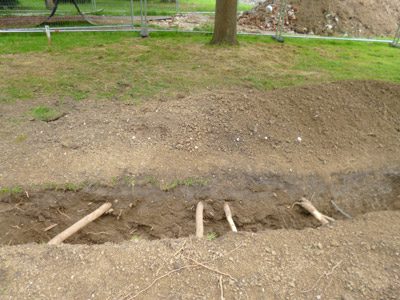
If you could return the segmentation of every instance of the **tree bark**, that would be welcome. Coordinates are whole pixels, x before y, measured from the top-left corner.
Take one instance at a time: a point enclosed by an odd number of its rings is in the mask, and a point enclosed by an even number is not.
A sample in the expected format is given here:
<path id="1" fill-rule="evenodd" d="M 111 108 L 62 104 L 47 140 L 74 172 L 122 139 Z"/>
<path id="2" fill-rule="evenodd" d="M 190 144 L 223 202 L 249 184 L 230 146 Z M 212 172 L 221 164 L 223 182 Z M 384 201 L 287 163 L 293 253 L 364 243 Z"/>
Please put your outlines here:
<path id="1" fill-rule="evenodd" d="M 216 0 L 216 10 L 215 17 L 214 32 L 211 44 L 220 44 L 237 45 L 237 0 Z"/>

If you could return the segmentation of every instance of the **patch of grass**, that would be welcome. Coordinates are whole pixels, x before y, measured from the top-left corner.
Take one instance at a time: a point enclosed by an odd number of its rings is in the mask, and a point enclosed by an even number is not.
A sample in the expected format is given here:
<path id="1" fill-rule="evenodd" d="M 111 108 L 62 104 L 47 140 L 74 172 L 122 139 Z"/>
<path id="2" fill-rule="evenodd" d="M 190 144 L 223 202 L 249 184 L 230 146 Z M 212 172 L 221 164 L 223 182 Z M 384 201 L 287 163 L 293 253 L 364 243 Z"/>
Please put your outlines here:
<path id="1" fill-rule="evenodd" d="M 133 235 L 131 238 L 131 241 L 137 241 L 141 240 L 141 236 L 137 235 Z"/>
<path id="2" fill-rule="evenodd" d="M 173 190 L 179 186 L 186 186 L 190 187 L 195 186 L 204 186 L 208 184 L 208 180 L 203 178 L 188 178 L 184 179 L 177 179 L 173 181 L 162 186 L 161 187 L 162 190 L 167 191 Z"/>
<path id="3" fill-rule="evenodd" d="M 37 106 L 31 110 L 31 116 L 37 120 L 48 122 L 56 119 L 60 117 L 63 114 L 58 111 L 52 108 L 45 106 Z"/>
<path id="4" fill-rule="evenodd" d="M 129 186 L 132 187 L 134 187 L 136 184 L 136 178 L 133 176 L 123 176 L 123 178 L 122 178 L 124 183 Z"/>
<path id="5" fill-rule="evenodd" d="M 16 195 L 22 193 L 23 191 L 22 187 L 18 186 L 15 186 L 11 187 L 1 187 L 0 190 L 0 196 L 7 195 Z"/>
<path id="6" fill-rule="evenodd" d="M 155 186 L 159 185 L 159 182 L 156 177 L 152 176 L 147 176 L 144 178 L 144 182 Z"/>
<path id="7" fill-rule="evenodd" d="M 215 11 L 215 0 L 179 0 L 178 10 L 175 2 L 170 2 L 158 0 L 148 0 L 147 5 L 148 15 L 172 15 L 178 12 L 211 12 Z M 101 10 L 98 14 L 94 9 L 91 1 L 81 2 L 79 4 L 81 11 L 95 15 L 129 16 L 130 12 L 130 1 L 122 0 L 115 0 L 111 1 L 98 1 L 96 4 L 96 9 Z M 49 14 L 46 10 L 43 2 L 35 0 L 19 0 L 18 9 L 24 10 L 28 10 L 32 13 L 41 14 Z M 70 3 L 59 3 L 58 11 L 64 14 L 76 14 L 76 8 Z M 134 0 L 133 7 L 135 17 L 140 14 L 140 0 Z M 238 6 L 238 11 L 251 9 L 251 5 L 240 3 Z M 11 8 L 10 10 L 2 10 L 0 13 L 4 14 L 14 12 Z"/>
<path id="8" fill-rule="evenodd" d="M 15 142 L 18 143 L 22 143 L 26 141 L 28 136 L 25 134 L 21 134 L 19 135 L 15 138 Z"/>
<path id="9" fill-rule="evenodd" d="M 79 183 L 74 183 L 70 182 L 62 183 L 58 183 L 48 182 L 35 187 L 36 190 L 45 190 L 62 191 L 66 192 L 68 191 L 77 192 L 81 190 L 86 186 L 89 184 L 85 182 Z"/>
<path id="10" fill-rule="evenodd" d="M 52 47 L 49 49 L 44 35 L 26 34 L 16 35 L 12 34 L 3 36 L 0 40 L 0 73 L 7 77 L 7 81 L 0 82 L 0 102 L 9 102 L 49 97 L 62 99 L 69 98 L 82 101 L 86 99 L 103 100 L 119 100 L 138 105 L 151 98 L 171 98 L 178 94 L 186 94 L 207 89 L 254 88 L 261 90 L 268 90 L 299 85 L 351 79 L 371 79 L 395 82 L 400 82 L 400 68 L 399 51 L 385 44 L 338 41 L 327 41 L 288 39 L 284 44 L 274 43 L 270 37 L 239 36 L 240 47 L 217 47 L 208 45 L 210 34 L 152 33 L 150 39 L 141 39 L 134 33 L 70 33 L 54 34 Z"/>
<path id="11" fill-rule="evenodd" d="M 214 232 L 210 232 L 208 233 L 207 234 L 206 238 L 208 241 L 212 241 L 215 240 L 218 236 L 218 234 Z"/>

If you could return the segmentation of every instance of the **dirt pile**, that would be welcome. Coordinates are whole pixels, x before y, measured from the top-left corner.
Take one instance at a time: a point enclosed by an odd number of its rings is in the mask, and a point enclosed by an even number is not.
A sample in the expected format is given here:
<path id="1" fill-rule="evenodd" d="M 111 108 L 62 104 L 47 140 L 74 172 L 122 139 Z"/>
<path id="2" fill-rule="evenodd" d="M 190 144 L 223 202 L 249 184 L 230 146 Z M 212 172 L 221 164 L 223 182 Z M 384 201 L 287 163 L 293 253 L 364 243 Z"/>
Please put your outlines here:
<path id="1" fill-rule="evenodd" d="M 120 102 L 55 102 L 50 100 L 46 104 L 55 107 L 67 115 L 53 122 L 31 121 L 28 113 L 34 104 L 23 102 L 1 106 L 0 115 L 2 166 L 0 170 L 0 182 L 1 186 L 25 183 L 32 184 L 47 182 L 76 182 L 109 179 L 126 171 L 136 174 L 145 172 L 162 177 L 183 178 L 190 176 L 207 176 L 216 170 L 236 169 L 241 170 L 303 173 L 316 172 L 330 173 L 345 170 L 376 169 L 388 164 L 392 165 L 399 161 L 400 137 L 400 85 L 373 81 L 353 81 L 282 89 L 268 92 L 249 90 L 210 91 L 194 95 L 179 95 L 174 100 L 166 97 L 137 106 L 128 105 Z"/>
<path id="2" fill-rule="evenodd" d="M 324 0 L 320 1 L 306 0 L 290 0 L 285 21 L 285 30 L 301 33 L 332 34 L 355 36 L 386 36 L 394 35 L 400 16 L 400 2 L 396 0 L 385 0 L 379 1 L 369 0 L 357 1 L 359 0 L 341 1 L 337 0 L 333 1 Z M 261 30 L 274 30 L 276 25 L 279 8 L 279 3 L 273 4 L 277 1 L 267 0 L 239 17 L 238 23 L 239 25 L 252 27 Z M 267 7 L 272 6 L 272 10 Z"/>

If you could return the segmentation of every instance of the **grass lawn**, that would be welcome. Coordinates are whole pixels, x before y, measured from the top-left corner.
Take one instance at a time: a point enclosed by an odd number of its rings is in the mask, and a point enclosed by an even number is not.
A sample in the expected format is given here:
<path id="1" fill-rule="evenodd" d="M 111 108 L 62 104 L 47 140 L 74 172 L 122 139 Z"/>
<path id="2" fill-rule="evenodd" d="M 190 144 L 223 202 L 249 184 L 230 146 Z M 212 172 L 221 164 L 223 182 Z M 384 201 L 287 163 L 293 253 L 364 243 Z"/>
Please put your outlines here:
<path id="1" fill-rule="evenodd" d="M 147 0 L 148 15 L 170 15 L 179 12 L 215 12 L 215 0 L 178 0 L 178 5 L 174 2 L 163 1 L 159 0 Z M 130 0 L 98 0 L 94 1 L 89 1 L 78 4 L 82 12 L 90 14 L 96 12 L 101 15 L 130 15 L 131 8 L 131 4 Z M 31 0 L 19 0 L 19 5 L 14 10 L 12 9 L 4 10 L 0 9 L 0 16 L 16 12 L 16 10 L 23 11 L 27 11 L 47 14 L 50 11 L 45 8 L 45 1 Z M 72 3 L 60 3 L 58 9 L 57 13 L 62 14 L 77 14 L 76 9 Z M 134 15 L 140 15 L 140 0 L 134 0 L 133 3 Z M 247 10 L 251 8 L 251 5 L 240 3 L 238 7 L 239 11 Z"/>
<path id="2" fill-rule="evenodd" d="M 48 48 L 46 37 L 42 34 L 12 34 L 0 36 L 0 72 L 5 80 L 0 81 L 0 102 L 47 98 L 72 98 L 76 100 L 92 99 L 101 100 L 113 99 L 135 103 L 139 103 L 149 98 L 163 96 L 171 96 L 181 93 L 188 93 L 206 89 L 253 88 L 264 90 L 290 86 L 350 79 L 371 79 L 400 82 L 400 70 L 399 49 L 392 48 L 385 44 L 287 39 L 286 44 L 279 44 L 266 37 L 240 37 L 240 47 L 215 47 L 207 44 L 211 36 L 199 34 L 153 33 L 149 39 L 138 38 L 136 33 L 53 33 L 53 44 Z"/>

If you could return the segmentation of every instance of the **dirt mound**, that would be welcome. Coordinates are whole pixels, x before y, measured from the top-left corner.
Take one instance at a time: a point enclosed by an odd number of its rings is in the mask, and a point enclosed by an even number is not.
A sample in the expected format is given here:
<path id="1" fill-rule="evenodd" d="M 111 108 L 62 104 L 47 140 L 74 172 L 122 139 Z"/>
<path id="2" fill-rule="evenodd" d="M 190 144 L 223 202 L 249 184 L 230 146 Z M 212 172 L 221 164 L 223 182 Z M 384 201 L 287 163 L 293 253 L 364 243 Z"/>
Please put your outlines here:
<path id="1" fill-rule="evenodd" d="M 400 2 L 396 0 L 385 0 L 381 1 L 367 0 L 360 1 L 356 0 L 347 1 L 331 0 L 314 1 L 312 0 L 290 0 L 285 21 L 285 29 L 288 31 L 294 31 L 300 33 L 331 34 L 341 34 L 353 36 L 387 36 L 394 35 L 400 16 Z M 279 8 L 279 4 L 275 5 L 275 1 L 267 0 L 239 17 L 238 24 L 252 27 L 263 30 L 274 30 L 276 25 Z M 271 5 L 272 11 L 268 10 L 268 5 Z"/>
<path id="2" fill-rule="evenodd" d="M 208 92 L 189 96 L 179 96 L 175 99 L 161 98 L 136 107 L 119 102 L 86 102 L 65 101 L 61 103 L 50 100 L 45 104 L 67 114 L 54 122 L 31 121 L 28 113 L 35 104 L 23 102 L 1 105 L 0 112 L 2 167 L 0 171 L 0 185 L 37 184 L 52 182 L 73 182 L 110 180 L 113 176 L 120 176 L 126 172 L 134 174 L 146 173 L 170 180 L 194 176 L 208 176 L 229 170 L 260 172 L 295 173 L 330 173 L 347 170 L 376 169 L 399 162 L 400 136 L 400 85 L 381 82 L 369 82 L 355 81 L 283 89 L 267 92 L 247 90 Z"/>

